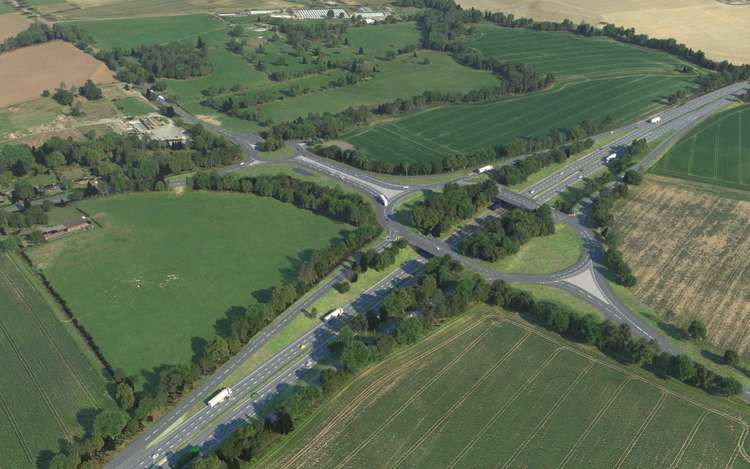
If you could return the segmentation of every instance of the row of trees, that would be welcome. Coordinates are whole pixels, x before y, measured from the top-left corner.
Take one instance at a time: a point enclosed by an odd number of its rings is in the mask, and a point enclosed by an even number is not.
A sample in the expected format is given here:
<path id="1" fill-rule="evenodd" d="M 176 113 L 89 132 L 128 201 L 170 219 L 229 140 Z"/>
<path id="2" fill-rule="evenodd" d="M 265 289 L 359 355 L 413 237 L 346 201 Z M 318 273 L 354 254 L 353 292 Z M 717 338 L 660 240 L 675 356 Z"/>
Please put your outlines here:
<path id="1" fill-rule="evenodd" d="M 535 237 L 550 235 L 555 232 L 554 222 L 551 209 L 544 205 L 537 209 L 532 211 L 520 209 L 514 209 L 506 216 L 501 219 L 492 218 L 460 241 L 458 249 L 464 255 L 493 262 L 518 252 L 519 247 Z"/>
<path id="2" fill-rule="evenodd" d="M 116 70 L 118 79 L 128 82 L 138 84 L 146 82 L 154 82 L 156 78 L 163 78 L 184 79 L 209 75 L 212 71 L 212 66 L 207 55 L 207 47 L 203 39 L 199 38 L 195 43 L 183 42 L 176 42 L 164 45 L 151 45 L 125 50 L 119 48 L 109 51 L 102 51 L 97 54 L 97 58 L 105 62 L 110 69 Z"/>
<path id="3" fill-rule="evenodd" d="M 85 49 L 92 41 L 91 36 L 77 26 L 57 23 L 52 26 L 38 23 L 32 23 L 29 28 L 12 37 L 8 38 L 0 44 L 0 53 L 31 45 L 43 43 L 55 40 L 61 40 L 75 44 L 81 49 Z"/>
<path id="4" fill-rule="evenodd" d="M 550 165 L 564 162 L 572 155 L 593 147 L 594 141 L 587 137 L 587 139 L 575 142 L 571 144 L 533 155 L 515 162 L 511 165 L 505 165 L 491 172 L 490 176 L 499 183 L 505 185 L 513 185 L 525 182 L 530 175 Z"/>
<path id="5" fill-rule="evenodd" d="M 438 237 L 458 222 L 472 217 L 482 208 L 489 206 L 493 201 L 498 192 L 497 185 L 492 181 L 485 181 L 477 184 L 461 186 L 455 183 L 446 184 L 441 193 L 433 192 L 427 194 L 426 199 L 415 205 L 411 213 L 412 221 L 417 229 L 424 234 L 431 234 Z"/>

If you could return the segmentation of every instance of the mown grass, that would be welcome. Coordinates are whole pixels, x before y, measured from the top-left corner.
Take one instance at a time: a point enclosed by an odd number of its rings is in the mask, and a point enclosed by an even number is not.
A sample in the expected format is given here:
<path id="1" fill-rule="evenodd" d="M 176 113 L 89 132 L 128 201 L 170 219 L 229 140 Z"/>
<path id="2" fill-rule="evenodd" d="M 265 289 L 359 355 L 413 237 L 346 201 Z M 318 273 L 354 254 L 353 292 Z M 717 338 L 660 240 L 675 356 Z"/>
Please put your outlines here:
<path id="1" fill-rule="evenodd" d="M 115 105 L 125 116 L 138 116 L 148 114 L 155 111 L 155 108 L 143 100 L 132 97 L 126 97 L 115 101 Z"/>
<path id="2" fill-rule="evenodd" d="M 687 447 L 682 462 L 692 466 L 705 459 L 710 467 L 720 467 L 729 462 L 737 444 L 741 442 L 741 424 L 715 413 L 704 420 L 694 441 L 686 439 L 705 411 L 722 402 L 706 396 L 690 401 L 652 377 L 645 379 L 591 349 L 576 346 L 558 337 L 515 322 L 515 318 L 494 312 L 500 323 L 487 317 L 462 318 L 446 325 L 421 343 L 399 352 L 369 370 L 331 398 L 274 449 L 256 462 L 255 467 L 281 467 L 312 464 L 326 466 L 339 464 L 357 467 L 428 467 L 461 466 L 556 467 L 566 462 L 571 467 L 645 466 L 661 460 L 664 466 L 677 462 L 677 448 Z M 488 315 L 491 308 L 479 308 Z"/>
<path id="3" fill-rule="evenodd" d="M 654 173 L 733 189 L 750 190 L 750 105 L 743 105 L 720 113 L 705 121 L 686 135 L 665 154 L 652 169 Z"/>
<path id="4" fill-rule="evenodd" d="M 568 307 L 581 314 L 590 314 L 602 320 L 606 319 L 603 313 L 591 304 L 571 294 L 564 290 L 552 286 L 519 282 L 512 284 L 518 288 L 528 291 L 533 294 L 538 301 L 545 301 Z"/>
<path id="5" fill-rule="evenodd" d="M 30 251 L 35 263 L 43 271 L 114 366 L 121 367 L 128 373 L 150 378 L 149 371 L 160 364 L 186 363 L 214 332 L 215 323 L 229 312 L 255 301 L 267 300 L 269 288 L 293 278 L 300 262 L 314 249 L 323 247 L 350 227 L 271 199 L 242 194 L 189 192 L 182 195 L 150 193 L 128 195 L 84 201 L 78 204 L 103 227 L 40 246 Z"/>
<path id="6" fill-rule="evenodd" d="M 38 459 L 45 460 L 45 452 L 57 452 L 59 438 L 83 435 L 85 426 L 92 424 L 94 409 L 115 406 L 108 394 L 101 365 L 95 360 L 73 328 L 49 297 L 44 294 L 41 286 L 19 259 L 0 254 L 0 351 L 3 355 L 3 372 L 0 376 L 0 429 L 4 437 L 0 440 L 0 452 L 3 456 L 3 465 L 10 467 L 34 467 Z"/>

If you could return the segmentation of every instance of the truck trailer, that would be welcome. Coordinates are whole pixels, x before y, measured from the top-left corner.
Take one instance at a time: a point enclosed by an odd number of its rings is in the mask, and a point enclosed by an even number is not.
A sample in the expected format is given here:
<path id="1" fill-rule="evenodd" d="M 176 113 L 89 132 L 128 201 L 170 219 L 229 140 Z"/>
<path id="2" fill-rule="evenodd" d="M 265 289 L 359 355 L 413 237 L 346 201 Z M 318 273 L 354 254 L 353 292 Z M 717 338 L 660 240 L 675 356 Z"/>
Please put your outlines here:
<path id="1" fill-rule="evenodd" d="M 232 393 L 231 388 L 225 388 L 220 390 L 217 394 L 207 401 L 207 405 L 212 408 L 228 399 Z"/>
<path id="2" fill-rule="evenodd" d="M 329 321 L 334 319 L 342 315 L 344 311 L 343 308 L 338 308 L 325 315 L 323 319 L 325 321 Z"/>
<path id="3" fill-rule="evenodd" d="M 657 124 L 661 122 L 662 118 L 659 116 L 655 116 L 655 117 L 650 118 L 648 122 L 652 124 Z"/>
<path id="4" fill-rule="evenodd" d="M 493 170 L 495 168 L 491 165 L 488 165 L 478 168 L 476 171 L 477 174 L 482 174 L 489 171 Z"/>
<path id="5" fill-rule="evenodd" d="M 388 200 L 384 195 L 380 194 L 378 194 L 377 199 L 384 207 L 387 207 L 388 205 Z"/>
<path id="6" fill-rule="evenodd" d="M 617 157 L 617 155 L 616 153 L 612 153 L 605 158 L 605 162 L 609 162 L 613 160 Z"/>

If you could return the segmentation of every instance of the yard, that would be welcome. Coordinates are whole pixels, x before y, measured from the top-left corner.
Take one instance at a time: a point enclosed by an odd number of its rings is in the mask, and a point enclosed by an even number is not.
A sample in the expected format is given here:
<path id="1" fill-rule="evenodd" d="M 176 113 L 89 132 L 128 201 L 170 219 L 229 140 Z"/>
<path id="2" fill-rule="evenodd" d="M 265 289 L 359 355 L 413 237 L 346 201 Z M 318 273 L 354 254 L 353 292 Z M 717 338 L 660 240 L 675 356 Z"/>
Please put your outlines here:
<path id="1" fill-rule="evenodd" d="M 242 308 L 253 302 L 267 300 L 269 288 L 293 278 L 300 261 L 309 255 L 310 250 L 323 247 L 349 227 L 271 199 L 242 194 L 188 192 L 183 195 L 156 193 L 142 193 L 83 201 L 77 205 L 93 217 L 103 227 L 46 244 L 31 250 L 30 254 L 37 268 L 41 269 L 114 366 L 148 379 L 153 368 L 163 364 L 186 363 L 214 332 L 215 323 L 234 308 Z"/>
<path id="2" fill-rule="evenodd" d="M 319 466 L 324 467 L 635 467 L 651 466 L 666 467 L 747 467 L 750 461 L 744 460 L 738 448 L 745 443 L 747 424 L 741 419 L 726 413 L 711 398 L 694 399 L 621 366 L 595 352 L 585 350 L 520 322 L 513 316 L 485 310 L 485 316 L 471 315 L 454 321 L 420 343 L 371 368 L 331 398 L 274 449 L 257 462 L 259 467 Z"/>

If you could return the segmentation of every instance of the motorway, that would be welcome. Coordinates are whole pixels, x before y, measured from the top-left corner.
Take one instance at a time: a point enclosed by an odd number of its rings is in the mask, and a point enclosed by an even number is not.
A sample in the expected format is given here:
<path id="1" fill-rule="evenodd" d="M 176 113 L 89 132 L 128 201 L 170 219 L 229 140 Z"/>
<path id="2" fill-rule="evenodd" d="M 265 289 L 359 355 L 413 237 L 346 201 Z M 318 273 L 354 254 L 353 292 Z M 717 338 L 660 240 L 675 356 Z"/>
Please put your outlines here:
<path id="1" fill-rule="evenodd" d="M 301 378 L 307 369 L 325 357 L 328 343 L 336 334 L 341 322 L 322 323 L 241 379 L 229 400 L 213 408 L 205 408 L 186 418 L 183 414 L 198 402 L 207 399 L 228 374 L 247 360 L 277 332 L 342 278 L 343 271 L 285 312 L 266 330 L 252 341 L 149 430 L 117 455 L 107 466 L 113 468 L 148 467 L 154 465 L 169 465 L 181 449 L 191 444 L 208 450 L 253 415 L 271 396 Z M 383 182 L 373 175 L 314 155 L 300 142 L 292 142 L 297 152 L 290 160 L 335 178 L 379 200 L 386 199 L 390 203 L 377 209 L 378 219 L 387 231 L 387 238 L 380 244 L 381 249 L 397 236 L 432 255 L 449 255 L 491 280 L 500 279 L 510 282 L 526 282 L 556 286 L 590 303 L 613 321 L 629 324 L 634 334 L 655 340 L 662 350 L 675 354 L 680 353 L 664 336 L 627 308 L 612 291 L 603 273 L 602 247 L 594 232 L 585 226 L 585 220 L 555 212 L 555 218 L 571 227 L 583 240 L 585 254 L 577 263 L 561 272 L 545 275 L 513 274 L 495 271 L 481 263 L 458 254 L 445 241 L 421 235 L 395 221 L 393 217 L 394 206 L 401 200 L 417 192 L 439 188 L 442 184 L 420 185 L 401 185 Z M 670 137 L 647 155 L 639 164 L 639 169 L 647 168 L 671 142 L 701 121 L 735 100 L 734 95 L 748 85 L 740 83 L 710 93 L 658 114 L 663 120 L 658 126 L 637 121 L 612 132 L 625 134 L 602 149 L 598 149 L 570 164 L 561 172 L 543 179 L 520 195 L 500 186 L 499 199 L 505 204 L 530 209 L 536 207 L 579 180 L 578 175 L 588 176 L 604 167 L 603 158 L 611 152 L 619 151 L 637 137 L 652 141 L 670 132 Z M 403 266 L 345 308 L 348 314 L 360 313 L 375 306 L 393 285 L 406 281 L 419 266 Z M 257 136 L 232 133 L 209 126 L 213 130 L 242 146 L 245 157 L 242 163 L 223 170 L 228 173 L 253 164 L 275 164 L 264 160 L 254 147 L 260 140 Z"/>

